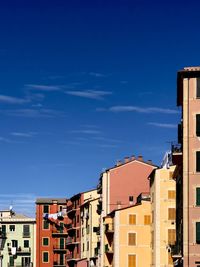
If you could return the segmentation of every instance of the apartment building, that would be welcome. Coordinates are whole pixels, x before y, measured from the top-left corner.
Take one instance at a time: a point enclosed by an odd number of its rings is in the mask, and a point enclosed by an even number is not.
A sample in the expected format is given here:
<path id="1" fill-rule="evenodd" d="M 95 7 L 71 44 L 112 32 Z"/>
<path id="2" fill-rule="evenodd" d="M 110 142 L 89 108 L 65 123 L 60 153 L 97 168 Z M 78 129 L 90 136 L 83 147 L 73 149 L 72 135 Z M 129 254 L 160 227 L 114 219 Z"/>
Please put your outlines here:
<path id="1" fill-rule="evenodd" d="M 114 210 L 108 215 L 104 219 L 104 241 L 103 262 L 102 266 L 106 266 L 110 267 L 112 266 L 119 267 L 123 266 L 132 267 L 150 267 L 151 265 L 151 222 L 151 214 L 150 193 L 141 193 L 137 199 L 137 203 L 133 205 L 123 208 Z"/>
<path id="2" fill-rule="evenodd" d="M 0 266 L 3 267 L 19 266 L 34 267 L 36 266 L 36 247 L 35 249 L 36 241 L 36 228 L 35 219 L 28 217 L 24 215 L 15 213 L 12 209 L 8 210 L 0 210 Z"/>
<path id="3" fill-rule="evenodd" d="M 183 179 L 181 183 L 183 190 L 182 194 L 184 198 L 178 201 L 182 201 L 183 217 L 183 235 L 176 236 L 181 239 L 183 236 L 183 240 L 176 240 L 180 247 L 181 242 L 183 246 L 182 250 L 179 246 L 179 252 L 183 251 L 183 263 L 179 259 L 179 266 L 183 265 L 185 267 L 196 266 L 200 266 L 200 255 L 199 251 L 200 247 L 200 212 L 199 214 L 200 206 L 200 67 L 187 67 L 177 73 L 177 105 L 181 107 L 182 114 L 181 123 L 179 126 L 179 140 L 182 150 L 182 173 L 178 173 L 179 178 L 177 180 Z M 176 223 L 181 223 L 181 216 L 179 216 L 180 221 Z M 181 170 L 180 166 L 179 170 Z"/>
<path id="4" fill-rule="evenodd" d="M 99 196 L 97 193 L 97 189 L 89 191 L 83 193 L 84 197 L 84 201 L 80 208 L 81 214 L 81 259 L 78 263 L 77 266 L 84 266 L 88 267 L 93 266 L 97 266 L 98 264 L 97 262 L 98 250 L 100 234 L 99 227 L 99 216 L 96 212 L 97 207 L 99 198 Z"/>
<path id="5" fill-rule="evenodd" d="M 68 222 L 68 217 L 67 219 L 66 213 L 67 199 L 63 198 L 38 198 L 36 201 L 36 238 L 37 242 L 36 249 L 37 253 L 36 255 L 37 267 L 62 267 L 66 266 L 66 253 L 67 249 L 66 246 L 67 230 L 66 226 Z"/>
<path id="6" fill-rule="evenodd" d="M 161 168 L 154 171 L 150 177 L 151 208 L 152 216 L 151 232 L 152 236 L 152 267 L 163 267 L 167 266 L 171 267 L 174 266 L 173 261 L 171 254 L 171 250 L 174 246 L 176 241 L 176 183 L 173 177 L 176 166 L 171 166 L 171 160 L 169 163 L 169 156 L 171 159 L 171 153 L 166 153 L 164 161 L 165 165 Z"/>
<path id="7" fill-rule="evenodd" d="M 104 234 L 103 227 L 103 218 L 115 209 L 124 208 L 129 206 L 135 204 L 137 200 L 137 196 L 142 192 L 149 192 L 149 183 L 148 179 L 153 170 L 157 169 L 157 166 L 153 165 L 151 161 L 144 161 L 142 155 L 137 158 L 133 156 L 132 157 L 124 159 L 124 162 L 119 162 L 113 167 L 107 170 L 101 174 L 97 188 L 97 190 L 100 195 L 99 203 L 97 208 L 97 212 L 100 216 L 100 245 L 99 258 L 100 266 L 103 266 L 104 244 L 104 239 L 102 238 Z"/>

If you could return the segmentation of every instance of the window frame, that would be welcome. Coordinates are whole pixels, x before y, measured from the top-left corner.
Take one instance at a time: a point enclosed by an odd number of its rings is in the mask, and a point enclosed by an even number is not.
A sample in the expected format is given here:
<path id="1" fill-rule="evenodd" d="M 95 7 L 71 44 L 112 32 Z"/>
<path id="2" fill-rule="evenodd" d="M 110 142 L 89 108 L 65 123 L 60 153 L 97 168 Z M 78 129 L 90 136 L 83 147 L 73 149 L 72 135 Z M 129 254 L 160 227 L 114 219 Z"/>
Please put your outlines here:
<path id="1" fill-rule="evenodd" d="M 197 150 L 195 155 L 196 157 L 196 173 L 200 173 L 200 151 L 198 150 Z M 196 155 L 199 155 L 199 169 L 197 169 L 198 165 L 197 163 L 198 161 L 198 156 Z"/>
<path id="2" fill-rule="evenodd" d="M 137 233 L 135 232 L 128 232 L 128 241 L 127 239 L 128 243 L 127 241 L 128 246 L 136 246 L 137 244 Z M 130 235 L 133 234 L 135 235 L 135 244 L 130 244 L 129 242 L 130 240 L 129 235 Z"/>
<path id="3" fill-rule="evenodd" d="M 49 252 L 47 251 L 43 251 L 42 254 L 42 263 L 49 263 Z M 46 261 L 44 260 L 44 256 L 45 254 L 48 255 L 48 260 Z"/>
<path id="4" fill-rule="evenodd" d="M 196 114 L 196 135 L 197 137 L 200 137 L 200 114 L 198 113 Z M 199 124 L 198 123 L 199 122 Z M 199 125 L 199 127 L 198 126 Z M 199 129 L 198 129 L 199 128 Z"/>
<path id="5" fill-rule="evenodd" d="M 46 246 L 45 247 L 49 246 L 49 237 L 43 237 L 42 240 L 42 246 Z M 48 241 L 47 244 L 48 242 L 47 246 L 44 242 L 44 240 L 48 240 Z"/>

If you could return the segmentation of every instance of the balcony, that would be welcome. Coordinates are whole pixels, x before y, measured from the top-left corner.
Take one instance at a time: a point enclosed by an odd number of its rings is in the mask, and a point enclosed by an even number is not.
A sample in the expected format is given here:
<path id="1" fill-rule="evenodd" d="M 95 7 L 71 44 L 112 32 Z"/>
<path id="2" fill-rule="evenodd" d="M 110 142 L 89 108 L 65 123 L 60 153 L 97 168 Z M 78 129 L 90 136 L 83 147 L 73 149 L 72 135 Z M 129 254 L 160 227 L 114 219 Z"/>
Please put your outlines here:
<path id="1" fill-rule="evenodd" d="M 9 263 L 8 262 L 7 267 L 33 267 L 33 263 L 32 262 L 28 264 L 22 264 L 24 265 L 20 264 L 16 264 L 12 265 Z"/>
<path id="2" fill-rule="evenodd" d="M 65 231 L 64 230 L 64 229 L 57 228 L 53 228 L 52 231 L 52 235 L 54 236 L 58 235 L 56 236 L 66 236 L 69 234 Z"/>
<path id="3" fill-rule="evenodd" d="M 55 267 L 66 267 L 66 264 L 57 262 L 54 262 L 53 265 Z"/>
<path id="4" fill-rule="evenodd" d="M 17 247 L 16 250 L 16 254 L 19 254 L 17 255 L 22 254 L 30 254 L 31 252 L 31 248 L 29 247 L 26 248 L 22 247 Z M 8 247 L 8 251 L 10 255 L 12 252 L 12 248 L 10 247 Z"/>
<path id="5" fill-rule="evenodd" d="M 71 246 L 75 246 L 77 244 L 81 242 L 76 239 L 77 238 L 68 237 L 66 241 L 66 245 L 67 247 Z"/>
<path id="6" fill-rule="evenodd" d="M 77 208 L 77 207 L 72 204 L 68 206 L 67 207 L 67 215 L 69 218 L 73 218 L 75 215 Z"/>
<path id="7" fill-rule="evenodd" d="M 109 246 L 109 244 L 106 244 L 105 247 L 105 253 L 108 254 L 113 254 L 113 246 Z"/>
<path id="8" fill-rule="evenodd" d="M 67 224 L 67 226 L 66 227 L 68 232 L 70 236 L 74 234 L 76 230 L 76 227 L 72 224 Z"/>
<path id="9" fill-rule="evenodd" d="M 105 233 L 108 234 L 114 234 L 114 224 L 112 223 L 107 223 L 109 224 L 105 224 Z"/>
<path id="10" fill-rule="evenodd" d="M 93 232 L 94 232 L 98 235 L 100 235 L 100 227 L 93 227 Z"/>
<path id="11" fill-rule="evenodd" d="M 77 254 L 76 256 L 74 253 L 70 253 L 66 255 L 67 262 L 73 261 L 77 261 L 80 259 Z"/>
<path id="12" fill-rule="evenodd" d="M 53 248 L 54 251 L 65 251 L 67 249 L 66 245 L 62 244 L 64 245 L 54 245 Z"/>
<path id="13" fill-rule="evenodd" d="M 97 204 L 97 210 L 96 211 L 98 215 L 100 215 L 102 211 L 102 202 L 99 202 L 99 204 Z"/>
<path id="14" fill-rule="evenodd" d="M 176 259 L 181 258 L 182 258 L 181 250 L 179 249 L 177 245 L 170 245 L 172 258 Z"/>

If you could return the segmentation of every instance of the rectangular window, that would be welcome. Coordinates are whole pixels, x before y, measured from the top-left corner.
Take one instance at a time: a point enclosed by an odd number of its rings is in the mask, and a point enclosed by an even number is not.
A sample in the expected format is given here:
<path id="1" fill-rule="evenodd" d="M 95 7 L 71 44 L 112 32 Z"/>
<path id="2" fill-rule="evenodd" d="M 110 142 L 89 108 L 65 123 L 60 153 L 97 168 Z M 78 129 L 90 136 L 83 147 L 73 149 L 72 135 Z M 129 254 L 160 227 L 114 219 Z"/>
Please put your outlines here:
<path id="1" fill-rule="evenodd" d="M 43 246 L 48 246 L 49 244 L 49 238 L 43 238 Z"/>
<path id="2" fill-rule="evenodd" d="M 89 251 L 89 241 L 87 241 L 87 251 Z"/>
<path id="3" fill-rule="evenodd" d="M 44 263 L 48 263 L 49 261 L 49 253 L 47 252 L 43 252 L 43 261 Z"/>
<path id="4" fill-rule="evenodd" d="M 196 188 L 196 206 L 200 206 L 200 188 Z"/>
<path id="5" fill-rule="evenodd" d="M 200 136 L 200 114 L 196 114 L 196 136 Z"/>
<path id="6" fill-rule="evenodd" d="M 29 240 L 24 240 L 24 248 L 29 248 Z"/>
<path id="7" fill-rule="evenodd" d="M 168 199 L 175 199 L 176 197 L 176 192 L 173 190 L 169 190 L 168 193 Z"/>
<path id="8" fill-rule="evenodd" d="M 176 212 L 175 208 L 169 208 L 168 211 L 168 219 L 171 220 L 175 220 L 176 218 Z"/>
<path id="9" fill-rule="evenodd" d="M 10 224 L 9 229 L 11 232 L 14 231 L 15 231 L 15 225 L 11 225 Z"/>
<path id="10" fill-rule="evenodd" d="M 196 222 L 196 243 L 199 244 L 200 244 L 200 222 Z"/>
<path id="11" fill-rule="evenodd" d="M 43 229 L 49 229 L 49 223 L 45 220 L 43 220 Z"/>
<path id="12" fill-rule="evenodd" d="M 136 224 L 136 215 L 134 214 L 130 214 L 129 217 L 129 224 L 134 225 Z"/>
<path id="13" fill-rule="evenodd" d="M 136 233 L 129 233 L 128 236 L 128 245 L 135 246 L 136 244 Z"/>
<path id="14" fill-rule="evenodd" d="M 176 233 L 175 229 L 168 229 L 168 244 L 170 245 L 174 245 L 176 240 Z"/>
<path id="15" fill-rule="evenodd" d="M 136 255 L 128 255 L 128 267 L 136 267 Z"/>
<path id="16" fill-rule="evenodd" d="M 144 215 L 144 225 L 148 225 L 151 224 L 151 216 L 149 215 Z"/>
<path id="17" fill-rule="evenodd" d="M 197 151 L 196 154 L 196 171 L 199 172 L 200 172 L 200 151 Z"/>
<path id="18" fill-rule="evenodd" d="M 23 225 L 23 237 L 30 237 L 30 225 Z"/>
<path id="19" fill-rule="evenodd" d="M 49 213 L 49 205 L 44 205 L 43 208 L 43 213 Z"/>
<path id="20" fill-rule="evenodd" d="M 200 98 L 200 78 L 197 78 L 197 98 Z"/>

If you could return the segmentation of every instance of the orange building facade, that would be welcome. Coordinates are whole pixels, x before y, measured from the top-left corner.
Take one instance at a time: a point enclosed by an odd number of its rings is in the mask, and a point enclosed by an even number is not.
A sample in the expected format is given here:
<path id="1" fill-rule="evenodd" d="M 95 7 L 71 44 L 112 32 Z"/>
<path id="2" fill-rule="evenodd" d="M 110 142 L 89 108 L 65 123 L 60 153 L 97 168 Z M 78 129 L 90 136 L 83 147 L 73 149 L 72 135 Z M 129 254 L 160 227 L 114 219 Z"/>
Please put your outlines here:
<path id="1" fill-rule="evenodd" d="M 67 228 L 66 228 L 68 221 L 66 214 L 67 199 L 60 198 L 56 199 L 44 198 L 40 198 L 36 200 L 36 267 L 62 267 L 66 266 L 66 252 Z"/>

